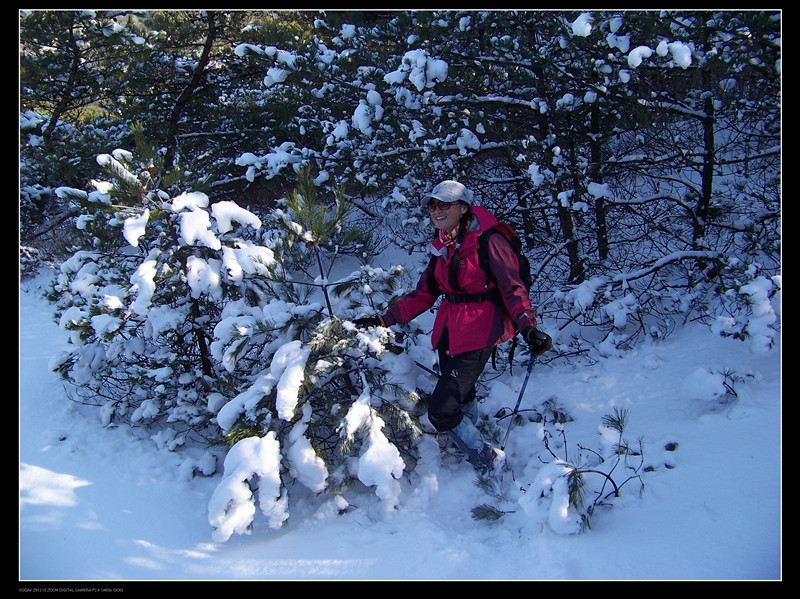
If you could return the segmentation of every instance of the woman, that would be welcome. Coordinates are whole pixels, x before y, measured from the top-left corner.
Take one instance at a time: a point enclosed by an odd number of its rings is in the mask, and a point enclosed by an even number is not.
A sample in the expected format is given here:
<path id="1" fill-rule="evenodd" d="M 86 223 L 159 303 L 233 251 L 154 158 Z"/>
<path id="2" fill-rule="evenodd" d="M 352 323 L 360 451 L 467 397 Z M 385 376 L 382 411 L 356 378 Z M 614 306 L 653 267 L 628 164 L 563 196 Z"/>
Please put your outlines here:
<path id="1" fill-rule="evenodd" d="M 388 326 L 409 321 L 432 307 L 440 295 L 444 296 L 436 316 L 432 333 L 432 345 L 439 353 L 440 377 L 429 401 L 428 418 L 437 431 L 447 432 L 456 446 L 479 471 L 486 472 L 502 463 L 501 452 L 482 442 L 478 430 L 469 418 L 464 418 L 465 411 L 474 408 L 475 386 L 495 346 L 513 337 L 516 326 L 530 346 L 533 354 L 539 355 L 553 346 L 550 337 L 537 330 L 537 321 L 525 286 L 519 277 L 517 256 L 503 235 L 490 235 L 487 244 L 488 261 L 493 277 L 489 278 L 479 263 L 478 237 L 498 222 L 487 209 L 472 205 L 472 192 L 456 181 L 442 181 L 424 198 L 437 233 L 430 246 L 435 257 L 413 291 L 404 296 L 380 317 L 356 319 L 358 326 Z"/>

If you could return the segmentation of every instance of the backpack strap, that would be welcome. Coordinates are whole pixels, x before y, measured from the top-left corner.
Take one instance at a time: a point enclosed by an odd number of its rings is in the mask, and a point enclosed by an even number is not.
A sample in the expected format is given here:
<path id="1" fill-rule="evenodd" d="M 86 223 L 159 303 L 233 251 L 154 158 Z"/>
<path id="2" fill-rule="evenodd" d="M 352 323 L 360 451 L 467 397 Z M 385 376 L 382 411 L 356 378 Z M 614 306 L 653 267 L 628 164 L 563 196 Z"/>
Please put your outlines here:
<path id="1" fill-rule="evenodd" d="M 491 235 L 497 233 L 501 233 L 494 226 L 478 236 L 478 256 L 480 265 L 489 280 L 494 282 L 495 278 L 489 265 L 488 248 L 488 240 Z"/>
<path id="2" fill-rule="evenodd" d="M 425 271 L 426 280 L 429 290 L 433 295 L 438 296 L 442 293 L 434 274 L 435 267 L 438 255 L 432 253 L 427 267 Z"/>

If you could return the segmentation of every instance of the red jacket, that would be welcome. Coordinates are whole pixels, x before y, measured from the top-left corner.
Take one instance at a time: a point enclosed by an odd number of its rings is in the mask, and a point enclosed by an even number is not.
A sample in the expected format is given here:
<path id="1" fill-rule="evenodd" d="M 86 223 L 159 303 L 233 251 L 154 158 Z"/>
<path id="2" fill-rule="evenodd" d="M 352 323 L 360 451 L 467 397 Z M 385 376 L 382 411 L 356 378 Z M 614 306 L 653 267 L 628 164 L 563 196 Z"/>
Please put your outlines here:
<path id="1" fill-rule="evenodd" d="M 443 298 L 436 316 L 432 333 L 432 347 L 437 348 L 445 328 L 448 328 L 449 348 L 448 353 L 452 355 L 496 345 L 514 337 L 513 319 L 521 332 L 536 326 L 536 318 L 526 289 L 519 276 L 517 258 L 512 248 L 502 235 L 492 235 L 487 246 L 490 268 L 497 282 L 490 281 L 478 260 L 478 236 L 498 222 L 495 216 L 483 207 L 473 206 L 471 210 L 473 215 L 472 222 L 458 252 L 462 265 L 457 279 L 462 289 L 458 292 L 449 285 L 448 274 L 453 251 L 436 238 L 431 244 L 431 252 L 438 256 L 435 264 L 434 276 L 442 293 L 483 293 L 498 286 L 504 307 L 491 300 L 453 303 Z M 387 326 L 409 321 L 433 306 L 440 294 L 429 289 L 426 271 L 421 277 L 415 290 L 405 295 L 382 316 Z"/>

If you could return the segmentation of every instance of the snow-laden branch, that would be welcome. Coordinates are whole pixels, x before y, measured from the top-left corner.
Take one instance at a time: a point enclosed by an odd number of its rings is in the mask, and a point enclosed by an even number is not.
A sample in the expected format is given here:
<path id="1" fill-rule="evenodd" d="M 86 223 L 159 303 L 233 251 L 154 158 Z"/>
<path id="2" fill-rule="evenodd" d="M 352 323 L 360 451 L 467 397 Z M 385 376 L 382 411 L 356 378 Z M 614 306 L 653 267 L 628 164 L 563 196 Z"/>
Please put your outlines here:
<path id="1" fill-rule="evenodd" d="M 712 116 L 703 111 L 693 110 L 677 104 L 669 102 L 647 100 L 642 98 L 638 100 L 638 103 L 643 106 L 649 108 L 655 108 L 696 118 L 704 119 L 713 118 Z"/>
<path id="2" fill-rule="evenodd" d="M 500 103 L 514 105 L 522 105 L 530 108 L 534 108 L 533 101 L 506 96 L 484 95 L 479 96 L 475 95 L 467 97 L 459 95 L 449 95 L 447 96 L 438 96 L 434 98 L 434 104 L 446 104 L 456 101 L 472 103 Z"/>
<path id="3" fill-rule="evenodd" d="M 612 277 L 611 281 L 613 284 L 620 283 L 626 286 L 629 281 L 641 278 L 660 269 L 670 263 L 686 259 L 714 259 L 719 257 L 720 253 L 712 251 L 680 251 L 662 257 L 650 265 L 632 272 L 620 274 Z"/>

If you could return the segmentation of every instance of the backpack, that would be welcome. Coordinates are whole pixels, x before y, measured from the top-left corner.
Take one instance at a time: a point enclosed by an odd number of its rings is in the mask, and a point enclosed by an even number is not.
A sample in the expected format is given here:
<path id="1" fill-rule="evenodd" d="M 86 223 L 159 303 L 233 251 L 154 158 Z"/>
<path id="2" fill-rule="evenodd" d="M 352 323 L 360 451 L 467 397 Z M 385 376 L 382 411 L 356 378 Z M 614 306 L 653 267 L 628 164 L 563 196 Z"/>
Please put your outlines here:
<path id="1" fill-rule="evenodd" d="M 489 237 L 495 233 L 500 233 L 508 240 L 518 260 L 520 278 L 528 291 L 532 288 L 533 281 L 529 259 L 522 252 L 522 245 L 521 240 L 515 230 L 510 224 L 503 222 L 498 222 L 497 224 L 483 233 L 478 238 L 479 245 L 478 252 L 480 264 L 484 271 L 490 279 L 495 280 L 489 267 L 488 252 L 487 246 Z"/>

